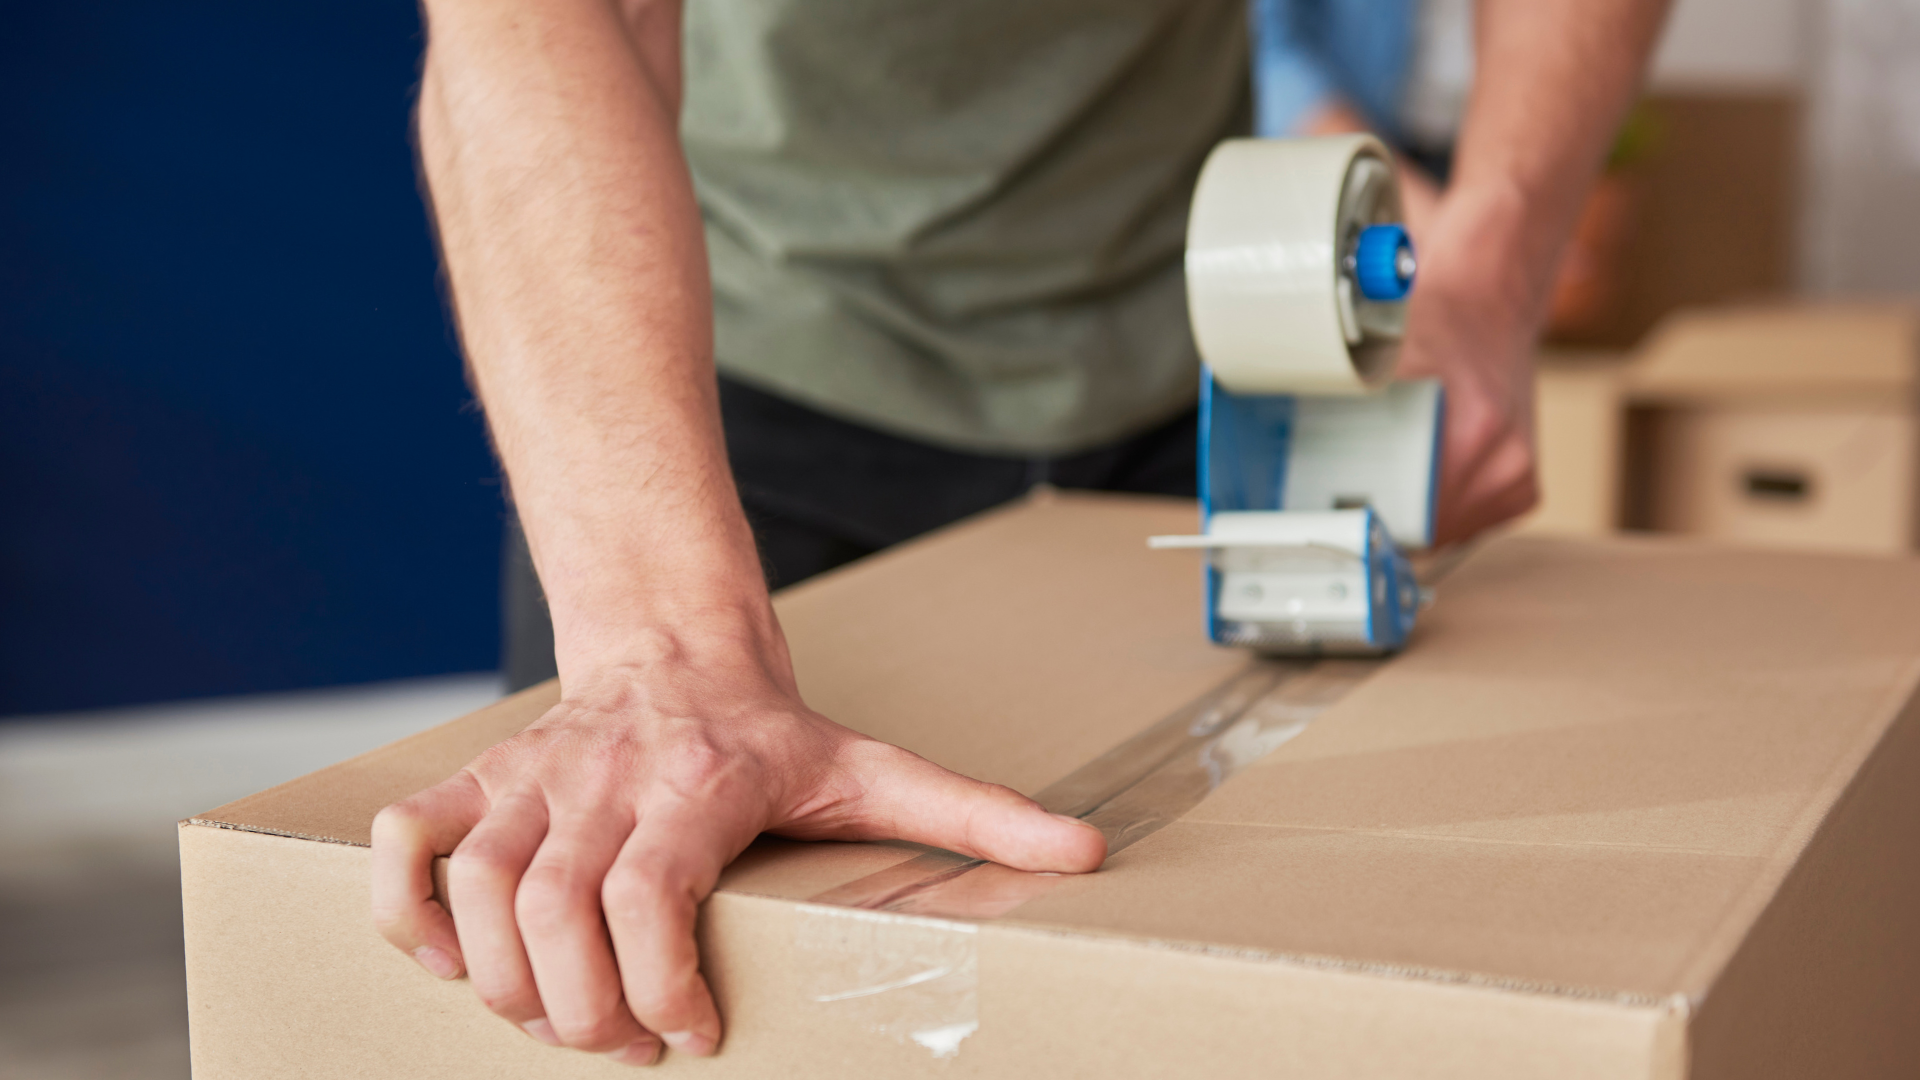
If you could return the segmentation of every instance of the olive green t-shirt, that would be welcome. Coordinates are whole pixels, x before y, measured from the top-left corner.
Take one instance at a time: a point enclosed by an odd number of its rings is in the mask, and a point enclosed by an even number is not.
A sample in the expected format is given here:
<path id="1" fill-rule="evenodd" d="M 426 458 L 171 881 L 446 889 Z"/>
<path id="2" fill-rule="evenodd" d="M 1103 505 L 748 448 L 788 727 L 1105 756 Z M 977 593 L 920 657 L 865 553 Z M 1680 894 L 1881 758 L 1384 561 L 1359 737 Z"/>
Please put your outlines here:
<path id="1" fill-rule="evenodd" d="M 682 132 L 705 218 L 715 297 L 717 363 L 725 374 L 830 414 L 939 445 L 989 453 L 1048 454 L 1074 451 L 1126 436 L 1171 416 L 1194 399 L 1197 363 L 1186 316 L 1181 261 L 1188 200 L 1202 160 L 1218 139 L 1245 131 L 1248 109 L 1246 0 L 689 0 L 686 33 L 687 83 Z"/>

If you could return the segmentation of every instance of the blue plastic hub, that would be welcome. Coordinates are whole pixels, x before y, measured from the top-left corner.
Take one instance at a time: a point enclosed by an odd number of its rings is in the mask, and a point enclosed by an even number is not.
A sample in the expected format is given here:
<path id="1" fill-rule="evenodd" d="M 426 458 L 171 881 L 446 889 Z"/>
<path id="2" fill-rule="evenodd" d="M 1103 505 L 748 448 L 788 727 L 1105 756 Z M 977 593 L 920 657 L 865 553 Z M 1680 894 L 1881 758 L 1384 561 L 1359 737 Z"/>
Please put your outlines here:
<path id="1" fill-rule="evenodd" d="M 1372 225 L 1360 232 L 1355 252 L 1355 279 L 1363 296 L 1370 301 L 1397 301 L 1405 298 L 1413 285 L 1415 262 L 1412 245 L 1406 230 L 1398 224 Z"/>

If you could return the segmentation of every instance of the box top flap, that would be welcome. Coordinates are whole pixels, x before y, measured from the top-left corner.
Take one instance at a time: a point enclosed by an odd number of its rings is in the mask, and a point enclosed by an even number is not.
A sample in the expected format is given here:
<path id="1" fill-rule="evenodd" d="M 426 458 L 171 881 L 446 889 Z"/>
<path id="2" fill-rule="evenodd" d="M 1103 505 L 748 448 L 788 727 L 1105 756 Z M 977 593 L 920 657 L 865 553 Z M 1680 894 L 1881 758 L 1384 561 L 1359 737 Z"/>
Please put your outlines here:
<path id="1" fill-rule="evenodd" d="M 1701 992 L 1710 983 L 1889 724 L 1908 708 L 1920 670 L 1920 563 L 1725 550 L 1675 542 L 1510 540 L 1491 545 L 1444 582 L 1416 644 L 1293 739 L 1217 791 L 1179 822 L 1114 857 L 1105 873 L 1066 883 L 1015 911 L 1013 918 L 1108 929 L 1146 937 L 1208 940 L 1328 960 L 1362 958 L 1378 966 L 1480 974 L 1505 983 L 1660 997 Z"/>
<path id="2" fill-rule="evenodd" d="M 1810 400 L 1871 401 L 1905 405 L 1916 384 L 1915 355 L 1920 316 L 1912 306 L 1894 303 L 1822 303 L 1737 306 L 1678 312 L 1657 326 L 1626 374 L 1631 394 L 1643 400 L 1791 402 L 1802 406 Z"/>
<path id="3" fill-rule="evenodd" d="M 1117 853 L 1098 875 L 1052 879 L 1004 916 L 1013 923 L 1556 991 L 1656 998 L 1705 989 L 1886 727 L 1906 706 L 1920 671 L 1920 562 L 1739 552 L 1669 542 L 1504 540 L 1488 546 L 1445 581 L 1411 648 L 1173 823 Z M 807 701 L 834 719 L 973 775 L 1036 793 L 1243 671 L 1245 657 L 1207 645 L 1201 632 L 1197 558 L 1145 549 L 1146 535 L 1191 527 L 1192 506 L 1160 500 L 1064 495 L 991 514 L 784 593 L 778 602 Z M 555 697 L 540 687 L 468 717 L 203 815 L 203 822 L 363 845 L 378 807 L 449 775 L 475 753 L 534 719 Z M 909 845 L 812 845 L 762 841 L 730 869 L 722 888 L 803 900 L 916 855 Z"/>

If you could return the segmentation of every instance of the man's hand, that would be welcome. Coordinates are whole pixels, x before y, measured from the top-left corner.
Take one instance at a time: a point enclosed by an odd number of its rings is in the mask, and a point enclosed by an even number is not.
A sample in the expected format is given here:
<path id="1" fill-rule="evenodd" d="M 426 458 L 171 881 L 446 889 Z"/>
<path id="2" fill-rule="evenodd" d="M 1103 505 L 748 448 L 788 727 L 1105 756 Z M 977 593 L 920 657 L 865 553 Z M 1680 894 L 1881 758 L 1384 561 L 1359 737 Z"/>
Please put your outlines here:
<path id="1" fill-rule="evenodd" d="M 907 839 L 1028 870 L 1091 872 L 1105 857 L 1105 839 L 1090 824 L 1050 814 L 1012 790 L 958 776 L 907 751 L 861 736 L 807 709 L 797 695 L 782 648 L 758 662 L 753 651 L 718 643 L 691 649 L 666 637 L 641 635 L 652 655 L 570 686 L 565 700 L 522 733 L 486 752 L 450 780 L 383 810 L 374 823 L 374 912 L 381 934 L 442 979 L 466 972 L 486 1006 L 546 1043 L 602 1053 L 636 1066 L 654 1063 L 663 1045 L 697 1056 L 712 1053 L 721 1036 L 721 1021 L 700 970 L 694 935 L 696 910 L 728 862 L 764 830 L 802 839 Z M 447 854 L 450 915 L 433 897 L 432 860 Z"/>
<path id="2" fill-rule="evenodd" d="M 1448 396 L 1435 543 L 1460 542 L 1528 511 L 1536 502 L 1532 353 L 1561 254 L 1597 168 L 1630 100 L 1668 0 L 1480 0 L 1475 14 L 1478 67 L 1449 188 L 1441 195 L 1419 171 L 1403 164 L 1400 171 L 1405 218 L 1419 254 L 1418 282 L 1412 294 L 1399 376 L 1442 379 Z M 1335 100 L 1310 114 L 1299 129 L 1302 135 L 1366 129 L 1363 116 Z"/>
<path id="3" fill-rule="evenodd" d="M 1408 191 L 1410 219 L 1419 253 L 1419 281 L 1413 293 L 1400 374 L 1444 379 L 1448 400 L 1436 542 L 1454 543 L 1523 513 L 1535 503 L 1532 351 L 1561 255 L 1585 196 L 1631 98 L 1667 7 L 1667 0 L 1479 0 L 1476 23 L 1476 77 L 1447 192 L 1433 207 L 1416 185 Z"/>
<path id="4" fill-rule="evenodd" d="M 1454 191 L 1440 201 L 1417 238 L 1420 279 L 1410 298 L 1407 332 L 1398 371 L 1403 378 L 1441 378 L 1447 390 L 1447 409 L 1435 541 L 1440 545 L 1463 540 L 1526 512 L 1536 503 L 1532 354 L 1540 301 L 1520 266 L 1491 238 L 1520 228 L 1521 215 L 1515 203 L 1472 188 Z"/>
<path id="5" fill-rule="evenodd" d="M 1409 326 L 1397 374 L 1406 378 L 1440 378 L 1447 389 L 1446 445 L 1443 449 L 1440 504 L 1434 539 L 1443 544 L 1465 539 L 1528 511 L 1537 499 L 1534 464 L 1532 347 L 1537 301 L 1525 280 L 1514 277 L 1513 245 L 1493 242 L 1495 236 L 1514 236 L 1526 221 L 1516 198 L 1503 207 L 1480 189 L 1445 198 L 1429 177 L 1403 159 L 1397 169 L 1404 219 L 1419 252 L 1419 283 L 1410 300 Z M 1309 115 L 1297 130 L 1300 135 L 1320 135 L 1369 130 L 1364 117 L 1343 102 L 1330 101 Z"/>
<path id="6" fill-rule="evenodd" d="M 648 1064 L 664 1044 L 692 1054 L 711 1053 L 722 1033 L 692 938 L 696 909 L 728 862 L 763 830 L 804 838 L 907 838 L 1030 869 L 1091 871 L 1106 850 L 1097 829 L 1050 815 L 1015 792 L 970 780 L 828 722 L 802 704 L 725 458 L 713 365 L 712 314 L 699 212 L 679 143 L 681 16 L 679 0 L 426 0 L 430 33 L 418 114 L 421 155 L 468 356 L 552 612 L 564 702 L 521 734 L 482 755 L 452 779 L 381 812 L 374 829 L 374 917 L 385 936 L 443 979 L 466 972 L 488 1006 L 542 1040 Z M 449 912 L 433 899 L 431 866 L 449 854 Z"/>

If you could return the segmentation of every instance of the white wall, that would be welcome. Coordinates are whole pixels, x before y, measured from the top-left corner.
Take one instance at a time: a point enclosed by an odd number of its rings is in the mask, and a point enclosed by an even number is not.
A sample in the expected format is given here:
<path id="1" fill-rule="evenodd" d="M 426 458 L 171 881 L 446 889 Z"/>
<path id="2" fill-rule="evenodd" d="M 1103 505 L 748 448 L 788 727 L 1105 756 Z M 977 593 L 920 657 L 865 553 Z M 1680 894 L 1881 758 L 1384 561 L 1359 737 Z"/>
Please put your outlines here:
<path id="1" fill-rule="evenodd" d="M 1650 66 L 1650 82 L 1655 90 L 1689 91 L 1799 90 L 1807 80 L 1810 52 L 1806 38 L 1822 0 L 1675 0 Z M 1456 132 L 1474 67 L 1470 35 L 1474 0 L 1422 0 L 1422 25 L 1409 82 L 1407 103 L 1401 121 L 1412 137 L 1437 144 L 1449 141 Z"/>
<path id="2" fill-rule="evenodd" d="M 165 862 L 175 857 L 176 821 L 480 708 L 500 698 L 501 684 L 496 674 L 473 674 L 402 680 L 375 684 L 12 719 L 0 725 L 0 872 L 51 859 L 112 857 Z"/>
<path id="3" fill-rule="evenodd" d="M 1676 0 L 1650 68 L 1651 88 L 1669 92 L 1784 92 L 1805 94 L 1798 278 L 1803 289 L 1820 294 L 1920 294 L 1920 0 Z M 1430 113 L 1408 116 L 1417 132 L 1431 126 L 1438 141 L 1450 128 L 1472 66 L 1462 33 L 1444 31 L 1469 19 L 1469 0 L 1428 0 L 1428 18 L 1442 27 L 1416 65 L 1415 82 L 1431 100 Z"/>
<path id="4" fill-rule="evenodd" d="M 1815 0 L 1677 0 L 1671 11 L 1665 34 L 1652 61 L 1651 80 L 1656 89 L 1670 90 L 1795 88 L 1805 81 L 1808 64 L 1807 35 Z"/>
<path id="5" fill-rule="evenodd" d="M 1797 90 L 1805 93 L 1799 268 L 1800 285 L 1811 293 L 1831 295 L 1920 294 L 1920 121 L 1920 0 L 1678 0 L 1652 66 L 1651 84 L 1658 90 Z"/>
<path id="6" fill-rule="evenodd" d="M 1920 294 L 1920 52 L 1920 0 L 1822 0 L 1814 29 L 1808 110 L 1806 190 L 1801 233 L 1802 287 L 1819 294 Z"/>

